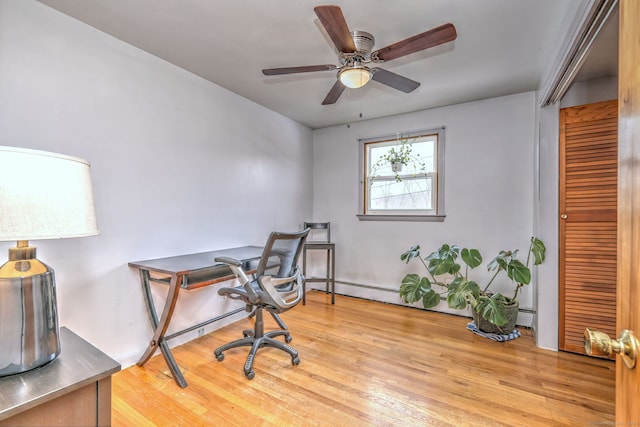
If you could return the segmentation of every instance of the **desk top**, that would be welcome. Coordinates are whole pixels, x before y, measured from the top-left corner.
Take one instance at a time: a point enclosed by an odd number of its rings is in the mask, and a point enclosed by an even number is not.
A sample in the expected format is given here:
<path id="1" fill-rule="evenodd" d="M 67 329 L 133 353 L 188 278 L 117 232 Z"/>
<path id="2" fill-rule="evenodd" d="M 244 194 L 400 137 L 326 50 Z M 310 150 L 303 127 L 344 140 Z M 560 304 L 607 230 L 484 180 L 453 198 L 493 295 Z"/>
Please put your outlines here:
<path id="1" fill-rule="evenodd" d="M 27 410 L 107 377 L 116 372 L 120 371 L 120 364 L 63 326 L 60 330 L 61 353 L 57 358 L 45 365 L 23 373 L 4 377 L 0 377 L 0 421 Z"/>
<path id="2" fill-rule="evenodd" d="M 253 246 L 243 246 L 234 248 L 198 253 L 133 262 L 127 264 L 131 267 L 168 274 L 175 274 L 186 275 L 200 270 L 218 266 L 223 266 L 224 264 L 214 262 L 214 258 L 222 256 L 234 258 L 244 262 L 260 259 L 263 251 L 263 247 Z"/>

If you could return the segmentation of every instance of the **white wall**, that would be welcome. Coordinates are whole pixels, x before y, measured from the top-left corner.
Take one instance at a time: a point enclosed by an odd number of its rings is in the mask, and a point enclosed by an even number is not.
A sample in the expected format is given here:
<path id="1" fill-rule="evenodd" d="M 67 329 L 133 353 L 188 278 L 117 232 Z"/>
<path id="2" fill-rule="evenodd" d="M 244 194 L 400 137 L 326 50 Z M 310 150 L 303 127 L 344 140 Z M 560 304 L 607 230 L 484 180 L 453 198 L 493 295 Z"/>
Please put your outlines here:
<path id="1" fill-rule="evenodd" d="M 539 169 L 536 173 L 540 188 L 539 197 L 540 201 L 536 208 L 537 226 L 536 233 L 547 243 L 548 257 L 544 268 L 538 269 L 537 283 L 535 287 L 537 293 L 538 307 L 535 322 L 537 346 L 544 348 L 558 350 L 558 320 L 559 308 L 558 304 L 559 286 L 558 281 L 559 267 L 558 262 L 559 248 L 558 244 L 559 198 L 558 184 L 559 180 L 559 109 L 574 106 L 615 99 L 617 98 L 617 76 L 574 83 L 564 96 L 560 103 L 538 109 L 540 157 L 539 155 Z"/>
<path id="2" fill-rule="evenodd" d="M 336 243 L 336 275 L 338 280 L 367 286 L 354 286 L 342 283 L 337 286 L 338 292 L 400 304 L 397 292 L 402 277 L 408 272 L 422 272 L 417 261 L 407 266 L 399 258 L 400 254 L 412 246 L 420 243 L 424 257 L 443 243 L 479 248 L 487 262 L 502 249 L 527 249 L 533 228 L 533 176 L 535 97 L 533 92 L 444 107 L 384 118 L 314 130 L 314 186 L 313 215 L 315 220 L 329 220 L 332 225 L 332 238 Z M 446 219 L 442 222 L 359 221 L 356 215 L 358 207 L 358 138 L 436 128 L 445 125 L 445 201 Z M 523 308 L 532 308 L 532 290 L 525 287 L 519 299 Z M 529 325 L 531 316 L 521 316 L 520 322 Z M 484 268 L 475 277 L 487 277 Z M 438 310 L 447 310 L 442 303 Z"/>
<path id="3" fill-rule="evenodd" d="M 564 108 L 581 105 L 595 103 L 610 100 L 618 99 L 618 80 L 617 76 L 608 77 L 585 81 L 573 83 L 567 92 L 560 101 L 560 108 Z"/>
<path id="4" fill-rule="evenodd" d="M 127 366 L 137 360 L 151 336 L 137 271 L 126 266 L 131 261 L 251 244 L 263 244 L 271 229 L 295 230 L 311 215 L 312 131 L 301 125 L 32 0 L 3 0 L 0 4 L 0 145 L 17 146 L 63 153 L 87 159 L 91 163 L 100 235 L 92 238 L 33 242 L 38 248 L 38 257 L 56 270 L 60 322 Z M 182 292 L 171 330 L 195 323 L 237 306 L 218 296 L 213 287 L 190 293 Z M 193 333 L 170 342 L 174 344 L 193 337 Z M 15 244 L 1 243 L 0 252 Z M 160 297 L 165 290 L 161 285 L 155 290 Z"/>

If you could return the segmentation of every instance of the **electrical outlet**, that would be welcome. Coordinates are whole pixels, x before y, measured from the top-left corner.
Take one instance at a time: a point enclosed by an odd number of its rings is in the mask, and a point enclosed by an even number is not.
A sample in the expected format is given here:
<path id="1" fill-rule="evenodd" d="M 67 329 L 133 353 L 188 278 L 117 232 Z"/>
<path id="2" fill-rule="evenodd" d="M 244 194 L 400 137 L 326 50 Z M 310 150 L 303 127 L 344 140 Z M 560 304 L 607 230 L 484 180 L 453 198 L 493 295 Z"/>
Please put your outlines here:
<path id="1" fill-rule="evenodd" d="M 203 336 L 204 334 L 204 328 L 199 328 L 198 331 L 198 336 Z"/>

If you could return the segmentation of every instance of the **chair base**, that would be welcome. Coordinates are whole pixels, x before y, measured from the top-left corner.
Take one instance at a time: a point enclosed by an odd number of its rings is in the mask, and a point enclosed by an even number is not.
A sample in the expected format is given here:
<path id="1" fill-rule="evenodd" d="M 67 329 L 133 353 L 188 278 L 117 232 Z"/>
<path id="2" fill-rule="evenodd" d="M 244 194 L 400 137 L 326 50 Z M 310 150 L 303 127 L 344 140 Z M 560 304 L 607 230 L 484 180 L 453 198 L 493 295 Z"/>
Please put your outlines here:
<path id="1" fill-rule="evenodd" d="M 298 365 L 300 361 L 297 350 L 273 338 L 279 336 L 284 336 L 285 342 L 289 343 L 292 339 L 288 330 L 284 329 L 264 332 L 263 312 L 262 308 L 257 308 L 255 312 L 256 318 L 254 330 L 243 330 L 243 338 L 230 342 L 219 347 L 214 350 L 214 355 L 219 362 L 224 360 L 224 351 L 234 348 L 246 346 L 251 347 L 244 366 L 244 374 L 249 379 L 253 379 L 255 375 L 253 368 L 254 360 L 259 349 L 263 347 L 270 347 L 279 349 L 289 354 L 292 360 L 292 365 Z M 278 316 L 277 320 L 280 326 L 284 325 Z"/>

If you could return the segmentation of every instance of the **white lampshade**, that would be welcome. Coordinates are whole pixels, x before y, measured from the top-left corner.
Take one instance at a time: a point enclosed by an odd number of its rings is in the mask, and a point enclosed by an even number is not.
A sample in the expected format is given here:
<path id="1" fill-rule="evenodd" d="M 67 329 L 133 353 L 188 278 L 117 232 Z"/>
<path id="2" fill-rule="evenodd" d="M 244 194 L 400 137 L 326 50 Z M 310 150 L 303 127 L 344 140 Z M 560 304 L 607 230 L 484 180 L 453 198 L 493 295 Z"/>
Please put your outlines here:
<path id="1" fill-rule="evenodd" d="M 0 241 L 10 241 L 48 239 L 89 236 L 98 234 L 89 163 L 81 159 L 58 154 L 35 150 L 0 146 Z"/>
<path id="2" fill-rule="evenodd" d="M 359 88 L 363 86 L 372 79 L 372 73 L 367 67 L 361 66 L 356 66 L 358 67 L 346 68 L 340 71 L 338 75 L 340 82 L 347 87 L 352 88 Z"/>

